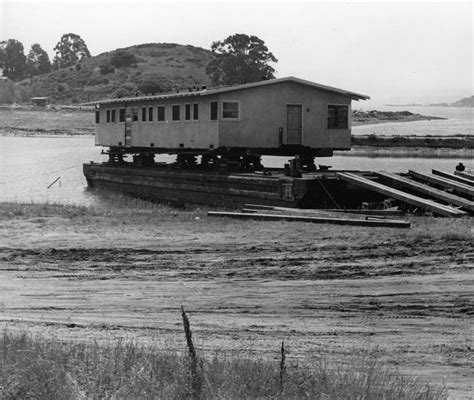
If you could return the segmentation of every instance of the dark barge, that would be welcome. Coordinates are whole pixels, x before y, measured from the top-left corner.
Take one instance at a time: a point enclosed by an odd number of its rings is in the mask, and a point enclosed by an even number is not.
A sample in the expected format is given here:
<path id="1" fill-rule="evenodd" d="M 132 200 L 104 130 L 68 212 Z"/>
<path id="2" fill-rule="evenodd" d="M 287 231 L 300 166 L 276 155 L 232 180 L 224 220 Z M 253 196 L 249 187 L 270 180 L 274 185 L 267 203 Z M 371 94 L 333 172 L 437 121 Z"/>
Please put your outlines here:
<path id="1" fill-rule="evenodd" d="M 144 167 L 131 163 L 109 163 L 97 163 L 83 164 L 83 171 L 89 187 L 109 190 L 155 201 L 179 204 L 200 204 L 228 208 L 241 208 L 246 204 L 257 204 L 270 206 L 315 209 L 350 210 L 359 209 L 386 209 L 395 206 L 402 210 L 410 212 L 427 212 L 442 216 L 456 217 L 474 214 L 474 186 L 458 182 L 438 183 L 438 188 L 429 185 L 426 180 L 432 176 L 411 171 L 401 175 L 378 172 L 358 171 L 332 171 L 320 170 L 312 172 L 291 171 L 280 169 L 267 169 L 263 171 L 249 172 L 214 171 L 198 169 L 182 169 L 175 164 L 159 164 Z M 440 185 L 446 185 L 444 191 Z"/>
<path id="2" fill-rule="evenodd" d="M 83 171 L 89 187 L 105 189 L 156 201 L 199 204 L 229 208 L 238 208 L 249 203 L 288 207 L 311 208 L 357 208 L 364 200 L 383 201 L 384 196 L 349 185 L 338 178 L 336 171 L 320 171 L 304 173 L 299 177 L 286 176 L 283 169 L 273 169 L 260 172 L 225 172 L 175 169 L 172 165 L 149 167 L 139 167 L 130 163 L 118 164 L 103 164 L 91 163 L 83 165 Z"/>

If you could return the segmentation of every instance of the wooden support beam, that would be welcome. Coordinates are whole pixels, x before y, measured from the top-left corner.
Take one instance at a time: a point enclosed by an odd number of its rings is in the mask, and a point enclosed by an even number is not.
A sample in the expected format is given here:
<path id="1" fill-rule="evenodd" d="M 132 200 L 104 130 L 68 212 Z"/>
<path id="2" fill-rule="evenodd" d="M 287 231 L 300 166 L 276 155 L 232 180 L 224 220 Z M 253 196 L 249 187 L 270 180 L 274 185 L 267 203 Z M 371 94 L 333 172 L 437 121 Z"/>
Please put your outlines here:
<path id="1" fill-rule="evenodd" d="M 474 181 L 458 176 L 457 175 L 438 170 L 433 169 L 432 172 L 435 176 L 436 175 L 458 182 L 462 183 L 469 186 L 474 186 Z"/>
<path id="2" fill-rule="evenodd" d="M 356 175 L 351 173 L 338 173 L 338 176 L 343 180 L 351 183 L 377 192 L 415 206 L 432 211 L 437 214 L 450 217 L 457 217 L 467 214 L 464 212 L 452 207 L 442 205 L 431 200 L 429 200 L 416 196 L 407 193 L 373 181 Z"/>
<path id="3" fill-rule="evenodd" d="M 454 174 L 458 176 L 462 177 L 466 179 L 469 179 L 470 181 L 474 181 L 474 175 L 465 171 L 455 171 Z"/>
<path id="4" fill-rule="evenodd" d="M 455 192 L 461 195 L 466 196 L 470 199 L 474 198 L 474 187 L 470 186 L 457 182 L 453 181 L 449 179 L 434 175 L 409 170 L 408 172 L 412 177 L 445 189 L 451 189 Z"/>
<path id="5" fill-rule="evenodd" d="M 382 182 L 395 188 L 400 189 L 407 188 L 413 191 L 427 196 L 436 199 L 461 207 L 473 213 L 474 211 L 474 202 L 469 200 L 421 183 L 398 175 L 393 173 L 385 172 L 378 172 L 374 173 L 382 180 Z"/>
<path id="6" fill-rule="evenodd" d="M 375 220 L 353 219 L 331 218 L 307 216 L 285 215 L 254 213 L 222 212 L 209 211 L 207 216 L 216 217 L 227 217 L 241 219 L 275 220 L 280 220 L 300 222 L 305 222 L 323 224 L 332 224 L 343 225 L 362 226 L 383 227 L 402 228 L 409 228 L 411 223 L 407 221 L 391 220 Z"/>

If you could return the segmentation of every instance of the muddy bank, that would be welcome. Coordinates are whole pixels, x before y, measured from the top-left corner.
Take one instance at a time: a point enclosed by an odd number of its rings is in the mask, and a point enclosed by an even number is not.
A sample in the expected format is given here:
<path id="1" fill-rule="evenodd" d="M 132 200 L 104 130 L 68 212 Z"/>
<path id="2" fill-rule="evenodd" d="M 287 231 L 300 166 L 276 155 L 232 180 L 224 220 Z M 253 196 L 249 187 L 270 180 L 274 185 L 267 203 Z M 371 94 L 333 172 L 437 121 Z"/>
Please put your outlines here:
<path id="1" fill-rule="evenodd" d="M 188 309 L 199 349 L 217 349 L 274 357 L 283 338 L 288 345 L 290 360 L 325 356 L 334 359 L 376 348 L 381 360 L 403 372 L 429 379 L 435 384 L 445 382 L 453 398 L 466 398 L 472 391 L 474 305 L 472 295 L 474 254 L 472 250 L 472 219 L 411 218 L 412 228 L 406 231 L 383 228 L 338 227 L 284 222 L 263 222 L 207 219 L 205 209 L 178 210 L 162 206 L 153 206 L 137 201 L 121 203 L 112 200 L 95 209 L 69 207 L 0 205 L 0 295 L 2 327 L 47 333 L 73 340 L 90 340 L 125 337 L 156 344 L 171 349 L 181 349 L 183 345 L 179 308 L 182 304 Z"/>

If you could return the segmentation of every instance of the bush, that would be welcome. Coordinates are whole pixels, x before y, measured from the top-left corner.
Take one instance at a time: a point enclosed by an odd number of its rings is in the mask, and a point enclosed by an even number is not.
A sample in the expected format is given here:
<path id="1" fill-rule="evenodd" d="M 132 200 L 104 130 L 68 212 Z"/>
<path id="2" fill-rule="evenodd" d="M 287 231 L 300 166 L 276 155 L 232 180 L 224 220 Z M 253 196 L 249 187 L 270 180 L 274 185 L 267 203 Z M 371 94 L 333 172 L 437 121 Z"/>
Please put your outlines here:
<path id="1" fill-rule="evenodd" d="M 148 74 L 141 76 L 134 79 L 138 89 L 143 93 L 157 93 L 166 91 L 170 90 L 170 86 L 166 79 L 161 76 L 157 74 Z"/>
<path id="2" fill-rule="evenodd" d="M 62 93 L 63 92 L 64 92 L 66 88 L 65 85 L 61 84 L 58 84 L 56 88 L 58 92 Z"/>
<path id="3" fill-rule="evenodd" d="M 75 67 L 76 71 L 80 71 L 82 68 L 81 64 L 76 64 Z"/>
<path id="4" fill-rule="evenodd" d="M 126 84 L 116 90 L 112 95 L 113 98 L 117 98 L 128 97 L 134 96 L 135 94 L 138 90 L 136 86 Z"/>
<path id="5" fill-rule="evenodd" d="M 115 68 L 110 64 L 102 64 L 99 66 L 99 70 L 102 75 L 106 75 L 114 72 L 115 70 Z"/>
<path id="6" fill-rule="evenodd" d="M 110 59 L 110 64 L 115 67 L 118 68 L 122 68 L 131 66 L 131 65 L 136 63 L 137 61 L 136 57 L 132 54 L 122 50 L 120 50 L 113 53 Z"/>

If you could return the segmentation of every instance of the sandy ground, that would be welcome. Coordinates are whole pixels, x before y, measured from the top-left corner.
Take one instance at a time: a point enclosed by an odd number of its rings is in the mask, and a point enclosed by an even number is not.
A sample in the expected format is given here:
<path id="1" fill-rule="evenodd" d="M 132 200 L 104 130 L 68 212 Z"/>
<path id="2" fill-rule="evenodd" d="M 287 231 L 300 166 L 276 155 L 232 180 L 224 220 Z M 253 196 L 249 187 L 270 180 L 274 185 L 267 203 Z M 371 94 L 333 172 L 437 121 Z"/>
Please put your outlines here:
<path id="1" fill-rule="evenodd" d="M 201 351 L 209 354 L 218 349 L 272 358 L 277 358 L 281 340 L 285 340 L 290 360 L 302 362 L 323 356 L 336 361 L 373 349 L 383 361 L 405 373 L 427 378 L 434 384 L 446 384 L 451 398 L 470 398 L 473 393 L 474 372 L 473 325 L 474 321 L 472 219 L 411 218 L 412 228 L 408 230 L 350 227 L 284 222 L 263 222 L 208 218 L 204 210 L 182 211 L 164 207 L 158 210 L 98 211 L 80 210 L 71 214 L 69 208 L 38 210 L 41 206 L 19 206 L 0 205 L 0 327 L 11 330 L 24 329 L 68 340 L 93 340 L 124 338 L 153 343 L 164 348 L 181 350 L 184 344 L 179 308 L 181 304 L 188 310 L 195 339 Z"/>

